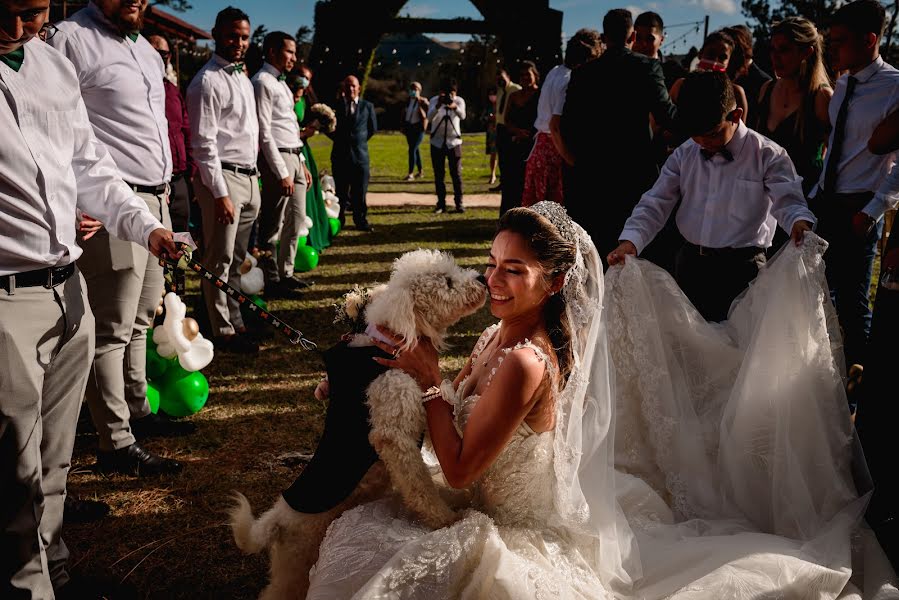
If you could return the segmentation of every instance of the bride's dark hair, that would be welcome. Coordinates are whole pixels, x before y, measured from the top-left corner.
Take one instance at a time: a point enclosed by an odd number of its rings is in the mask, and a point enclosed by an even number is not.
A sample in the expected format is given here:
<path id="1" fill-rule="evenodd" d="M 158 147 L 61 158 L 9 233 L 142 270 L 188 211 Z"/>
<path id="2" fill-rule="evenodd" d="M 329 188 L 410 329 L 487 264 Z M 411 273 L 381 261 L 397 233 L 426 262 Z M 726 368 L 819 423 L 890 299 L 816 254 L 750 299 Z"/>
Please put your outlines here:
<path id="1" fill-rule="evenodd" d="M 498 223 L 497 234 L 507 230 L 521 235 L 535 255 L 545 274 L 545 278 L 548 288 L 555 278 L 566 273 L 575 263 L 577 247 L 574 241 L 563 238 L 558 229 L 546 218 L 528 208 L 518 207 L 505 212 Z M 565 315 L 566 305 L 564 294 L 560 291 L 551 295 L 544 307 L 544 317 L 548 333 L 559 364 L 560 378 L 560 386 L 565 384 L 572 368 L 573 356 L 570 325 Z"/>

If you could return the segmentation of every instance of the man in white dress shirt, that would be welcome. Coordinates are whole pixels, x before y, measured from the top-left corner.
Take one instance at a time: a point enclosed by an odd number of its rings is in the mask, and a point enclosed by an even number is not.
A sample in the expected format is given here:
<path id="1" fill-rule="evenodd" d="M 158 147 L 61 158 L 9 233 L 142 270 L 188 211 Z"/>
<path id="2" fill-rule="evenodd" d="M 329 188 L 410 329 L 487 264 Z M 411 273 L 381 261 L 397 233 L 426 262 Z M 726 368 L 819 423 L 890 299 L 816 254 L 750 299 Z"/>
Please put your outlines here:
<path id="1" fill-rule="evenodd" d="M 250 33 L 249 17 L 240 9 L 229 7 L 218 13 L 213 31 L 216 52 L 193 79 L 187 92 L 193 154 L 200 178 L 194 185 L 202 215 L 205 252 L 203 262 L 214 274 L 236 287 L 240 286 L 240 266 L 246 258 L 251 230 L 260 208 L 257 164 L 259 131 L 254 92 L 243 61 L 249 45 Z M 247 354 L 258 353 L 258 344 L 248 336 L 237 302 L 204 279 L 203 290 L 214 342 L 220 350 Z"/>
<path id="2" fill-rule="evenodd" d="M 430 124 L 430 148 L 432 167 L 434 171 L 437 204 L 433 213 L 438 214 L 446 212 L 446 197 L 445 172 L 448 163 L 451 179 L 453 184 L 455 212 L 464 212 L 463 201 L 463 189 L 461 175 L 462 147 L 461 121 L 466 118 L 466 105 L 464 99 L 457 95 L 457 83 L 451 79 L 441 82 L 438 95 L 430 99 L 427 118 Z"/>
<path id="3" fill-rule="evenodd" d="M 96 318 L 96 353 L 86 398 L 99 439 L 98 466 L 102 471 L 154 475 L 180 471 L 180 463 L 147 453 L 136 441 L 137 434 L 177 434 L 192 431 L 192 424 L 171 422 L 151 413 L 146 397 L 146 331 L 152 323 L 164 286 L 163 270 L 157 259 L 139 245 L 116 238 L 104 229 L 86 231 L 93 216 L 88 214 L 82 222 L 84 254 L 78 264 L 87 282 L 91 308 Z M 160 56 L 139 33 L 148 0 L 128 4 L 123 0 L 94 0 L 60 25 L 58 31 L 48 42 L 71 60 L 78 75 L 81 91 L 95 135 L 106 145 L 123 179 L 146 204 L 152 215 L 170 227 L 167 200 L 172 164 L 165 113 L 164 68 Z"/>
<path id="4" fill-rule="evenodd" d="M 867 145 L 874 128 L 887 116 L 899 108 L 899 71 L 883 61 L 878 52 L 885 23 L 885 9 L 875 0 L 857 0 L 843 6 L 835 15 L 828 35 L 834 68 L 849 72 L 837 80 L 829 108 L 832 129 L 821 177 L 810 195 L 810 206 L 820 221 L 817 232 L 830 243 L 825 258 L 827 279 L 843 331 L 844 351 L 847 366 L 864 363 L 871 320 L 869 293 L 877 242 L 882 231 L 884 213 L 899 204 L 899 181 L 886 178 L 895 162 L 895 152 L 879 155 L 872 154 Z"/>
<path id="5" fill-rule="evenodd" d="M 286 74 L 292 70 L 296 62 L 296 41 L 288 34 L 280 31 L 267 34 L 263 43 L 264 65 L 252 78 L 257 110 L 262 157 L 259 162 L 262 179 L 262 202 L 259 225 L 259 250 L 272 252 L 274 256 L 260 261 L 266 280 L 266 296 L 270 298 L 287 297 L 305 284 L 293 277 L 298 238 L 307 234 L 312 223 L 306 214 L 306 193 L 311 181 L 311 175 L 305 165 L 299 124 L 294 109 L 293 95 L 286 82 Z M 280 240 L 277 251 L 274 243 Z"/>
<path id="6" fill-rule="evenodd" d="M 113 235 L 148 248 L 153 254 L 177 253 L 171 235 L 121 179 L 105 146 L 96 139 L 81 96 L 78 75 L 70 62 L 48 45 L 35 38 L 48 19 L 50 0 L 0 0 L 0 128 L 5 134 L 0 160 L 0 357 L 0 499 L 0 598 L 46 599 L 87 597 L 66 571 L 68 552 L 60 536 L 64 501 L 78 415 L 94 353 L 94 322 L 84 281 L 75 265 L 82 252 L 77 240 L 76 213 L 81 210 L 102 221 Z"/>
<path id="7" fill-rule="evenodd" d="M 607 258 L 610 266 L 622 262 L 625 256 L 641 253 L 664 226 L 674 208 L 681 202 L 675 217 L 677 226 L 686 241 L 679 251 L 676 259 L 675 278 L 684 292 L 704 318 L 711 321 L 725 321 L 732 302 L 756 276 L 765 259 L 765 249 L 772 244 L 776 219 L 798 245 L 815 221 L 802 193 L 801 180 L 784 149 L 746 127 L 741 120 L 742 110 L 737 108 L 732 85 L 724 73 L 696 72 L 686 78 L 681 94 L 679 121 L 692 139 L 679 146 L 666 162 L 655 185 L 642 196 L 619 237 L 621 243 Z"/>

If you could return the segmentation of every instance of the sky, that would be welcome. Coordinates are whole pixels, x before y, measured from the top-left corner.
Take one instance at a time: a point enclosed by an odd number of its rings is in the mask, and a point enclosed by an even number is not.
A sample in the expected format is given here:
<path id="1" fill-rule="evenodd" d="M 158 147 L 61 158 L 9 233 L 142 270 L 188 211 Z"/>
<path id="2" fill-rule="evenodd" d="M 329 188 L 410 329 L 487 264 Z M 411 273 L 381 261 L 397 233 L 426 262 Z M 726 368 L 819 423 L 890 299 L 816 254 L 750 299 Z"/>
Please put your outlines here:
<path id="1" fill-rule="evenodd" d="M 663 52 L 682 55 L 693 45 L 700 46 L 702 39 L 702 24 L 679 25 L 703 20 L 707 14 L 710 20 L 710 31 L 729 25 L 746 22 L 746 18 L 740 12 L 739 0 L 625 0 L 625 4 L 617 4 L 611 0 L 549 0 L 550 7 L 563 11 L 563 34 L 567 37 L 583 26 L 601 30 L 602 17 L 609 9 L 623 7 L 637 13 L 647 10 L 659 12 L 668 28 Z M 265 25 L 269 31 L 282 30 L 292 34 L 302 25 L 314 26 L 314 0 L 191 0 L 193 9 L 179 15 L 207 31 L 211 29 L 217 12 L 230 3 L 247 11 L 254 27 L 260 24 Z M 481 15 L 470 2 L 455 0 L 409 0 L 400 14 L 423 18 L 443 18 L 466 17 L 481 19 Z M 432 36 L 444 40 L 463 41 L 467 36 L 436 35 Z"/>

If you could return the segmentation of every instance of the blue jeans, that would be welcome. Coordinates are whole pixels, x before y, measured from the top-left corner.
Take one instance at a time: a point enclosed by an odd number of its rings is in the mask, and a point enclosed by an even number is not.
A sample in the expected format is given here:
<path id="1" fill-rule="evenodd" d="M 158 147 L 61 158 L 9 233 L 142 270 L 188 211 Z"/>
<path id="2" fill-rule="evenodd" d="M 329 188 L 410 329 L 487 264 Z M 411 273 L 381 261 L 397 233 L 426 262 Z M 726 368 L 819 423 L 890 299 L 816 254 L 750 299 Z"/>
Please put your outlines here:
<path id="1" fill-rule="evenodd" d="M 405 133 L 408 145 L 408 172 L 410 175 L 417 166 L 417 172 L 422 173 L 422 161 L 420 147 L 424 137 L 424 132 L 420 125 L 406 126 Z"/>
<path id="2" fill-rule="evenodd" d="M 810 205 L 818 218 L 817 233 L 830 243 L 824 256 L 826 278 L 843 333 L 844 351 L 847 367 L 856 363 L 863 364 L 871 325 L 872 313 L 869 306 L 871 280 L 877 243 L 882 232 L 883 224 L 882 218 L 864 238 L 857 236 L 851 228 L 853 215 L 864 207 L 873 195 L 869 193 L 859 194 L 827 194 L 819 193 Z"/>

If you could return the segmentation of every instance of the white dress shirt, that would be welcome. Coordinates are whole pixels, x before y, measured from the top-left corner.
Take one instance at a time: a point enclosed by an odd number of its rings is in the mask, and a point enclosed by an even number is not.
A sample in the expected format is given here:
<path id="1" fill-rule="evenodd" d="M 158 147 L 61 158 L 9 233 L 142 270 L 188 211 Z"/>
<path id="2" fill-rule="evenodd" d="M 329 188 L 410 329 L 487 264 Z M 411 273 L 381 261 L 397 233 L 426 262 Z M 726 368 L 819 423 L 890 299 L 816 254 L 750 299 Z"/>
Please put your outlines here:
<path id="1" fill-rule="evenodd" d="M 539 132 L 550 133 L 550 123 L 552 116 L 558 116 L 562 115 L 567 89 L 571 74 L 571 69 L 564 65 L 559 65 L 550 70 L 543 83 L 540 93 L 538 104 L 538 113 L 534 126 Z"/>
<path id="2" fill-rule="evenodd" d="M 264 158 L 271 169 L 281 179 L 288 177 L 289 172 L 278 148 L 299 148 L 303 146 L 300 136 L 300 128 L 294 108 L 293 95 L 285 81 L 278 80 L 281 72 L 273 66 L 266 62 L 252 79 L 255 96 L 261 147 Z M 305 162 L 304 156 L 300 154 L 301 162 Z"/>
<path id="3" fill-rule="evenodd" d="M 140 35 L 135 42 L 122 35 L 92 1 L 89 5 L 58 25 L 59 32 L 49 40 L 50 44 L 69 58 L 78 74 L 81 91 L 95 135 L 106 145 L 122 176 L 128 183 L 151 186 L 158 185 L 171 180 L 172 162 L 167 120 L 165 113 L 164 65 L 157 51 Z"/>
<path id="4" fill-rule="evenodd" d="M 466 106 L 463 98 L 456 96 L 452 101 L 457 107 L 453 110 L 444 105 L 439 107 L 439 95 L 430 99 L 427 117 L 430 123 L 430 145 L 440 148 L 453 148 L 462 144 L 461 129 L 461 122 L 466 116 Z"/>
<path id="5" fill-rule="evenodd" d="M 188 87 L 187 98 L 191 129 L 191 145 L 202 183 L 209 189 L 215 199 L 228 196 L 229 192 L 222 174 L 221 162 L 229 163 L 248 168 L 255 168 L 258 155 L 259 130 L 253 86 L 244 71 L 232 71 L 229 62 L 216 53 L 197 74 Z"/>
<path id="6" fill-rule="evenodd" d="M 867 143 L 876 126 L 899 107 L 899 71 L 878 57 L 872 64 L 853 75 L 858 80 L 849 102 L 841 153 L 837 170 L 836 193 L 875 192 L 875 196 L 862 211 L 878 220 L 885 212 L 899 204 L 899 180 L 886 178 L 895 162 L 896 154 L 875 155 L 868 151 Z M 844 75 L 837 80 L 829 108 L 830 122 L 835 125 L 838 113 L 847 89 L 848 75 Z M 823 186 L 828 161 L 831 156 L 828 152 L 818 184 L 809 196 L 815 197 Z M 828 148 L 833 148 L 833 129 L 829 137 Z"/>
<path id="7" fill-rule="evenodd" d="M 78 77 L 72 64 L 56 50 L 36 38 L 25 45 L 24 61 L 18 73 L 0 61 L 0 127 L 4 137 L 0 149 L 0 276 L 54 266 L 63 266 L 75 261 L 83 253 L 76 241 L 76 208 L 99 219 L 114 236 L 147 246 L 149 234 L 163 225 L 150 214 L 144 201 L 137 197 L 121 180 L 116 167 L 105 146 L 95 137 L 81 96 Z"/>
<path id="8" fill-rule="evenodd" d="M 630 240 L 641 253 L 663 227 L 679 199 L 681 203 L 676 215 L 676 224 L 687 242 L 710 248 L 770 247 L 775 231 L 774 218 L 788 233 L 798 219 L 816 223 L 816 219 L 807 206 L 801 186 L 801 180 L 785 150 L 769 139 L 747 128 L 741 120 L 733 137 L 726 147 L 733 155 L 733 162 L 718 154 L 707 160 L 700 152 L 700 146 L 690 139 L 677 148 L 667 160 L 658 179 L 652 188 L 644 194 L 625 225 L 619 240 Z"/>

